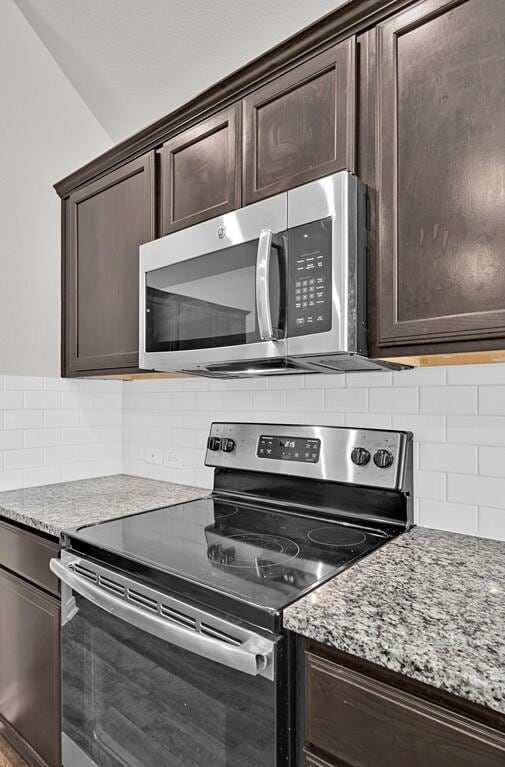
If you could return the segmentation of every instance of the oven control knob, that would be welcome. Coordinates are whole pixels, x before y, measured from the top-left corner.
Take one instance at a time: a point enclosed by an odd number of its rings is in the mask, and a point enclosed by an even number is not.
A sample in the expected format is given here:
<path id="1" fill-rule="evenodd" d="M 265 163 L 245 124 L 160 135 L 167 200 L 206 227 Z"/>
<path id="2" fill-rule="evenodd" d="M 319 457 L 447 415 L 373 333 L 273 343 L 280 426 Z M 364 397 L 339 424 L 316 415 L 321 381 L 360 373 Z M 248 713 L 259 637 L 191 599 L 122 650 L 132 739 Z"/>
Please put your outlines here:
<path id="1" fill-rule="evenodd" d="M 233 439 L 229 438 L 223 438 L 221 441 L 221 450 L 228 453 L 233 451 L 235 448 L 235 442 Z"/>
<path id="2" fill-rule="evenodd" d="M 209 437 L 207 444 L 207 448 L 212 451 L 216 451 L 220 449 L 221 445 L 221 440 L 217 437 Z"/>
<path id="3" fill-rule="evenodd" d="M 357 447 L 352 450 L 351 455 L 351 459 L 354 464 L 358 466 L 363 466 L 368 464 L 370 460 L 370 454 L 368 450 L 362 447 Z"/>
<path id="4" fill-rule="evenodd" d="M 373 459 L 376 466 L 382 469 L 389 468 L 393 464 L 394 460 L 394 456 L 389 450 L 385 449 L 380 449 L 375 452 Z"/>

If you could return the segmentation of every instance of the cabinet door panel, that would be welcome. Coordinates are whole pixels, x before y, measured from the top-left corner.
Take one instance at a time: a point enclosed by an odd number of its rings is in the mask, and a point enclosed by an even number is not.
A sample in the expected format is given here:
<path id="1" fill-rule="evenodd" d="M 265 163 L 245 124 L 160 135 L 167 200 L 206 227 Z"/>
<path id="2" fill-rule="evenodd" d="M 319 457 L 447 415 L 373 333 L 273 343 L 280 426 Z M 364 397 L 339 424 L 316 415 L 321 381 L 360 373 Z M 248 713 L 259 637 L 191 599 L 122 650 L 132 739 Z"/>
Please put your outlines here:
<path id="1" fill-rule="evenodd" d="M 236 105 L 166 142 L 161 151 L 162 177 L 162 230 L 164 234 L 228 212 L 240 206 L 240 134 L 238 128 L 239 105 Z"/>
<path id="2" fill-rule="evenodd" d="M 0 569 L 0 714 L 15 730 L 40 756 L 49 767 L 60 767 L 60 697 L 59 636 L 60 614 L 59 602 L 7 572 Z"/>
<path id="3" fill-rule="evenodd" d="M 244 100 L 244 196 L 246 204 L 345 168 L 354 170 L 354 145 L 355 94 L 354 85 L 355 61 L 354 40 L 350 39 L 317 56 L 254 92 Z"/>
<path id="4" fill-rule="evenodd" d="M 67 372 L 75 373 L 88 371 L 133 368 L 138 367 L 138 299 L 139 245 L 155 238 L 154 213 L 154 153 L 133 161 L 70 195 L 69 208 L 68 256 L 65 297 L 66 313 L 66 360 Z"/>
<path id="5" fill-rule="evenodd" d="M 380 255 L 379 298 L 379 344 L 385 345 L 504 336 L 505 332 L 505 164 L 505 4 L 500 0 L 458 0 L 428 0 L 380 25 L 378 34 L 379 110 L 379 251 Z"/>
<path id="6" fill-rule="evenodd" d="M 499 767 L 505 764 L 505 735 L 480 725 L 464 717 L 422 700 L 313 654 L 307 652 L 306 685 L 307 715 L 306 722 L 306 746 L 331 755 L 330 761 L 355 767 L 397 767 L 402 764 L 412 767 Z"/>

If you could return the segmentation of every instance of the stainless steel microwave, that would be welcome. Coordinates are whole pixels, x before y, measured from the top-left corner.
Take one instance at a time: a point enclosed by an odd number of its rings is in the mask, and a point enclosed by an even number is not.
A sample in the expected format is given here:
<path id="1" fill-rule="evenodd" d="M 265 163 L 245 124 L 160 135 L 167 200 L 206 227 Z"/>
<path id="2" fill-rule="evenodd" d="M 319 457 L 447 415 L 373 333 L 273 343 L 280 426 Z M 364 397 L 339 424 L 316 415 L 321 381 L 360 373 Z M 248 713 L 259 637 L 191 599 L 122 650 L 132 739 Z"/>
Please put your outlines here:
<path id="1" fill-rule="evenodd" d="M 140 368 L 161 371 L 179 371 L 215 377 L 237 377 L 308 372 L 329 372 L 376 369 L 391 365 L 367 358 L 366 293 L 367 224 L 365 185 L 352 174 L 343 171 L 140 246 Z"/>

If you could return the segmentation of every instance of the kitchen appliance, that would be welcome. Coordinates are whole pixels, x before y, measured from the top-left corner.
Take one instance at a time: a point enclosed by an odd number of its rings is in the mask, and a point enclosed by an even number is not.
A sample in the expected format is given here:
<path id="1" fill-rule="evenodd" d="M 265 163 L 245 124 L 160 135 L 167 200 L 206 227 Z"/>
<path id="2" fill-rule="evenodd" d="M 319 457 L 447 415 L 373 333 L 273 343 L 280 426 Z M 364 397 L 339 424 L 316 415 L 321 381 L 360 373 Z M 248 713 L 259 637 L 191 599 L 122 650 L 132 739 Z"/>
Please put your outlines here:
<path id="1" fill-rule="evenodd" d="M 216 377 L 239 377 L 310 372 L 358 371 L 405 367 L 367 358 L 366 295 L 367 226 L 367 196 L 365 184 L 348 172 L 343 171 L 140 246 L 140 368 L 184 372 Z"/>
<path id="2" fill-rule="evenodd" d="M 295 760 L 296 638 L 282 627 L 282 609 L 412 525 L 412 438 L 408 432 L 292 425 L 214 423 L 210 429 L 205 464 L 214 467 L 214 490 L 205 498 L 64 532 L 61 559 L 53 559 L 50 566 L 62 583 L 63 765 L 74 767 L 294 767 Z"/>

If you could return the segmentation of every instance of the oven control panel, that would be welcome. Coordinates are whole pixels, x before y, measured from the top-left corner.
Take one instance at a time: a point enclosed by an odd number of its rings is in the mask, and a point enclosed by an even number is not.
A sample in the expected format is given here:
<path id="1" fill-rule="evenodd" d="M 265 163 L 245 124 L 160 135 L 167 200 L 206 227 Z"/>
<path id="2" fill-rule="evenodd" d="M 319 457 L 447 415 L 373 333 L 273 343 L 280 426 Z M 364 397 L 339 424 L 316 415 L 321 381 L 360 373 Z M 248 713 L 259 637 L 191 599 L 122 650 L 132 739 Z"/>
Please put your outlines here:
<path id="1" fill-rule="evenodd" d="M 316 438 L 310 438 L 287 436 L 272 436 L 260 435 L 258 442 L 257 453 L 258 458 L 282 460 L 287 461 L 298 461 L 308 463 L 317 463 L 319 460 L 321 445 L 321 440 Z"/>
<path id="2" fill-rule="evenodd" d="M 341 427 L 253 423 L 214 422 L 211 426 L 205 460 L 205 465 L 221 469 L 253 471 L 300 477 L 389 489 L 412 489 L 405 484 L 411 474 L 405 468 L 412 465 L 412 436 L 409 432 L 399 431 Z"/>
<path id="3" fill-rule="evenodd" d="M 288 234 L 289 269 L 288 326 L 288 337 L 301 336 L 331 330 L 332 240 L 332 218 L 326 218 L 289 229 Z"/>

